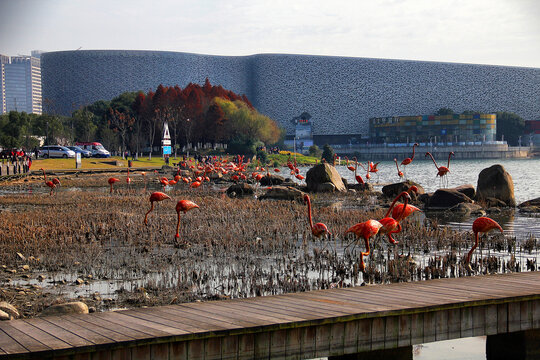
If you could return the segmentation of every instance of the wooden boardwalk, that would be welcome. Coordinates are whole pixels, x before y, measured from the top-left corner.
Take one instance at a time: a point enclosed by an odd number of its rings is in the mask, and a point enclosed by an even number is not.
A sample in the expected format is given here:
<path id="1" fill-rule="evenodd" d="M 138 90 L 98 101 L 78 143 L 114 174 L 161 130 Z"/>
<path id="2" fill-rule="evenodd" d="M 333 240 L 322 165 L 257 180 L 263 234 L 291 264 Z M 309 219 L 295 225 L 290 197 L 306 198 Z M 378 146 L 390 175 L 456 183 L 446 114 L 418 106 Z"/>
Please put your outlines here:
<path id="1" fill-rule="evenodd" d="M 420 282 L 325 290 L 263 297 L 194 303 L 112 312 L 77 315 L 56 316 L 0 322 L 0 359 L 23 358 L 99 359 L 197 359 L 308 358 L 349 354 L 367 351 L 405 347 L 420 343 L 474 336 L 504 334 L 518 331 L 540 329 L 540 272 L 511 274 L 435 280 Z"/>

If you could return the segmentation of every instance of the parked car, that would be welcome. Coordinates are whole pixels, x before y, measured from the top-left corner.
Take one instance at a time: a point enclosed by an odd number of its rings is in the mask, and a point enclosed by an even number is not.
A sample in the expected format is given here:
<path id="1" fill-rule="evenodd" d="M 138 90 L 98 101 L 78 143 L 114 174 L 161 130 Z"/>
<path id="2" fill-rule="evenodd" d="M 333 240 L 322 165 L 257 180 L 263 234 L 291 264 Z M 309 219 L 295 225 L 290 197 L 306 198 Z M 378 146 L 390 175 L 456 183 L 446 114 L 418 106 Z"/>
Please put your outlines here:
<path id="1" fill-rule="evenodd" d="M 66 147 L 58 145 L 48 145 L 40 148 L 38 155 L 39 157 L 46 158 L 75 158 L 75 151 L 71 150 Z"/>
<path id="2" fill-rule="evenodd" d="M 81 148 L 92 152 L 92 156 L 94 157 L 103 158 L 107 158 L 111 156 L 109 152 L 105 149 L 101 143 L 97 142 L 78 142 L 74 145 L 81 147 Z"/>
<path id="3" fill-rule="evenodd" d="M 69 149 L 74 151 L 76 153 L 81 153 L 81 157 L 88 158 L 89 158 L 92 156 L 92 152 L 88 150 L 83 149 L 78 146 L 68 146 Z"/>

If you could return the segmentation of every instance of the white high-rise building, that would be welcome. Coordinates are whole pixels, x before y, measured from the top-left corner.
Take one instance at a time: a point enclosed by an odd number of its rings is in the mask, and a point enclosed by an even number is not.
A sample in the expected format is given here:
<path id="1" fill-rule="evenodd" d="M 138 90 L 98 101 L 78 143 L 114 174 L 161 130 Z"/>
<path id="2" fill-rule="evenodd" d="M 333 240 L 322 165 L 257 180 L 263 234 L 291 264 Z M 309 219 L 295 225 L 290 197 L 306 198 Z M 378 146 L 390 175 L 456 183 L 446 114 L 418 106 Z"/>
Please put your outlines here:
<path id="1" fill-rule="evenodd" d="M 32 56 L 15 56 L 10 59 L 6 56 L 0 55 L 1 71 L 2 80 L 0 108 L 0 113 L 6 113 L 10 111 L 15 111 L 39 114 L 42 114 L 42 96 L 41 73 L 40 59 Z"/>

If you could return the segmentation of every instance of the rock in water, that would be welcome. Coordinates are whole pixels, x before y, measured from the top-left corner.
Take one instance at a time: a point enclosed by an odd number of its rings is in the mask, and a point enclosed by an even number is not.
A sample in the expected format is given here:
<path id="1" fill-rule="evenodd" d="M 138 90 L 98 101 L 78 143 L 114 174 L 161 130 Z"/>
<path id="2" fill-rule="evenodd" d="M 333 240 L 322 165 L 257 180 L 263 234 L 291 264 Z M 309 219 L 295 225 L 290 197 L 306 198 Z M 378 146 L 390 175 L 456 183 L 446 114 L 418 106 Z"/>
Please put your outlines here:
<path id="1" fill-rule="evenodd" d="M 41 316 L 61 315 L 70 314 L 85 314 L 89 313 L 88 307 L 85 303 L 81 302 L 70 302 L 68 303 L 53 305 L 45 309 L 41 314 Z"/>
<path id="2" fill-rule="evenodd" d="M 476 199 L 481 201 L 491 197 L 502 201 L 508 206 L 515 207 L 516 203 L 514 193 L 514 187 L 512 178 L 502 165 L 496 164 L 481 171 L 478 178 Z"/>
<path id="3" fill-rule="evenodd" d="M 226 190 L 226 194 L 230 197 L 232 197 L 253 196 L 254 192 L 254 190 L 252 186 L 246 183 L 237 183 L 239 184 L 234 184 L 232 185 Z"/>
<path id="4" fill-rule="evenodd" d="M 258 198 L 261 200 L 267 199 L 286 200 L 294 200 L 303 203 L 303 197 L 305 193 L 297 189 L 289 187 L 279 186 L 273 186 L 272 188 L 268 189 L 266 193 Z"/>
<path id="5" fill-rule="evenodd" d="M 338 172 L 335 167 L 329 164 L 325 163 L 320 164 L 316 165 L 309 170 L 306 175 L 306 182 L 308 191 L 316 192 L 321 188 L 320 184 L 328 183 L 332 183 L 334 186 L 336 191 L 342 192 L 347 190 Z M 327 185 L 323 185 L 323 189 L 327 189 Z"/>
<path id="6" fill-rule="evenodd" d="M 284 177 L 278 175 L 272 174 L 266 174 L 260 181 L 260 185 L 263 186 L 267 186 L 280 185 L 285 181 Z"/>
<path id="7" fill-rule="evenodd" d="M 410 186 L 414 185 L 418 188 L 417 194 L 420 195 L 426 193 L 422 186 L 412 181 L 408 180 L 403 182 L 386 185 L 382 187 L 382 193 L 386 196 L 390 198 L 394 198 L 402 192 L 408 190 Z M 416 196 L 413 191 L 410 196 Z"/>
<path id="8" fill-rule="evenodd" d="M 427 209 L 437 210 L 438 209 L 448 209 L 460 203 L 472 203 L 472 200 L 464 194 L 454 189 L 438 189 L 429 199 L 426 206 Z"/>

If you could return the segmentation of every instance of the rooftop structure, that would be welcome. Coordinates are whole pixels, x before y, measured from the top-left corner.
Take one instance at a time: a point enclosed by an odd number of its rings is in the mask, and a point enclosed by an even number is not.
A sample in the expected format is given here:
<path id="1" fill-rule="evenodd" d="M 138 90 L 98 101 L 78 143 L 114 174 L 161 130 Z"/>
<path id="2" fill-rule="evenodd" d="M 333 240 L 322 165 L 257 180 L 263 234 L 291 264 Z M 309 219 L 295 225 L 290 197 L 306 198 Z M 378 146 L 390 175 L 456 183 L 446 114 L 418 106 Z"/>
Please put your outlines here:
<path id="1" fill-rule="evenodd" d="M 4 55 L 0 55 L 0 74 L 1 78 L 0 97 L 0 114 L 12 111 L 16 111 L 39 114 L 42 114 L 42 93 L 41 72 L 40 59 L 32 56 L 15 56 L 10 58 Z"/>

